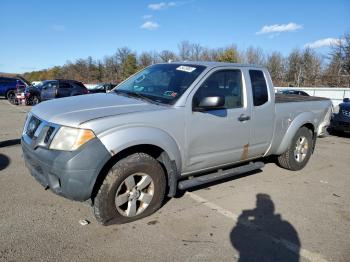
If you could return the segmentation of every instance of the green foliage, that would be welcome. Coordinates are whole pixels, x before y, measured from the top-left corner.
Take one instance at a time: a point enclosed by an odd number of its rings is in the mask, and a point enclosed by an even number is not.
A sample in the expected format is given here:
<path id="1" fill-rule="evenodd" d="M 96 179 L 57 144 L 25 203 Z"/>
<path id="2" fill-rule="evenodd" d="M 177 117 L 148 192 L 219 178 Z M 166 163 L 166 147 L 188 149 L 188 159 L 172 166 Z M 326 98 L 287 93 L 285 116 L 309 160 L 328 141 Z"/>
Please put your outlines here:
<path id="1" fill-rule="evenodd" d="M 219 52 L 219 54 L 217 58 L 217 61 L 222 62 L 226 62 L 235 63 L 239 62 L 239 57 L 237 49 L 230 47 L 231 48 L 227 48 Z"/>
<path id="2" fill-rule="evenodd" d="M 122 65 L 122 75 L 123 79 L 125 79 L 131 75 L 135 73 L 136 73 L 137 69 L 137 62 L 136 55 L 132 54 L 128 54 L 123 64 Z"/>

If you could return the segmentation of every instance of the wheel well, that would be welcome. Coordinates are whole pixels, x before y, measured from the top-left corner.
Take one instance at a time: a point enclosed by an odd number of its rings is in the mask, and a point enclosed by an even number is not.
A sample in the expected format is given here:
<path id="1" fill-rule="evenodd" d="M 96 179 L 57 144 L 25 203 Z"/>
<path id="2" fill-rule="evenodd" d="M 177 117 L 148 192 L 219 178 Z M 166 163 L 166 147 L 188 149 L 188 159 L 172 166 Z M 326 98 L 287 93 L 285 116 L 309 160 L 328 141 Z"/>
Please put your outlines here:
<path id="1" fill-rule="evenodd" d="M 127 148 L 119 152 L 110 158 L 101 170 L 99 174 L 96 179 L 91 195 L 91 200 L 93 201 L 98 192 L 99 189 L 112 166 L 120 160 L 126 157 L 135 153 L 144 153 L 149 155 L 156 159 L 161 165 L 164 171 L 167 181 L 168 186 L 169 184 L 169 174 L 176 174 L 176 167 L 177 166 L 173 167 L 170 163 L 171 161 L 167 153 L 161 148 L 157 146 L 149 144 L 141 144 L 143 145 L 138 145 Z M 169 189 L 167 187 L 167 192 Z"/>
<path id="2" fill-rule="evenodd" d="M 312 153 L 314 152 L 316 141 L 317 134 L 315 133 L 315 129 L 313 125 L 314 124 L 308 123 L 304 125 L 301 127 L 305 127 L 309 129 L 310 131 L 311 129 L 312 134 L 313 144 L 312 149 Z"/>
<path id="3" fill-rule="evenodd" d="M 314 127 L 311 123 L 308 123 L 302 126 L 305 127 L 311 130 L 314 135 L 314 130 L 315 132 Z"/>

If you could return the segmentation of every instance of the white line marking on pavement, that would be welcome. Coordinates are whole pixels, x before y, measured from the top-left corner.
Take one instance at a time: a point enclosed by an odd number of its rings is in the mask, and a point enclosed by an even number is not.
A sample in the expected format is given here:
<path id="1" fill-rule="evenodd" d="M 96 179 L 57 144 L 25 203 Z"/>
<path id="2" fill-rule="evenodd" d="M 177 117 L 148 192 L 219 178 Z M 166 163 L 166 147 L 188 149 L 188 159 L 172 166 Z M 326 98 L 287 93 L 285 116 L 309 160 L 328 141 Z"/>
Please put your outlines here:
<path id="1" fill-rule="evenodd" d="M 321 262 L 328 262 L 328 260 L 326 259 L 321 255 L 317 253 L 312 252 L 302 248 L 287 240 L 283 239 L 279 239 L 268 234 L 264 232 L 262 232 L 263 234 L 274 242 L 283 246 L 307 260 Z M 208 207 L 229 218 L 234 220 L 237 224 L 238 219 L 238 215 L 235 214 L 209 201 L 198 195 L 191 192 L 187 192 L 186 194 L 188 195 L 194 200 Z M 254 229 L 258 229 L 258 227 L 252 223 L 248 222 L 240 222 L 242 221 L 238 222 L 249 228 Z"/>

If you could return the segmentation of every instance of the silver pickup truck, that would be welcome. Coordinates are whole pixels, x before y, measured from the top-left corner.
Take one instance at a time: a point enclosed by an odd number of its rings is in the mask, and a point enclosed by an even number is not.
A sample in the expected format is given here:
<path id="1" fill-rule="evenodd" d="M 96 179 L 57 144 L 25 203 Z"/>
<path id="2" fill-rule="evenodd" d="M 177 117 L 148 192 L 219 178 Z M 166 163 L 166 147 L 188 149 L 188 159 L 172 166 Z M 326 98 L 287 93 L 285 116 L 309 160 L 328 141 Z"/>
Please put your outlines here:
<path id="1" fill-rule="evenodd" d="M 262 168 L 264 164 L 261 158 L 273 155 L 281 167 L 291 170 L 300 170 L 306 165 L 315 147 L 316 137 L 322 133 L 328 125 L 331 112 L 331 101 L 323 98 L 283 95 L 276 95 L 268 72 L 265 68 L 251 65 L 205 62 L 183 62 L 152 65 L 132 76 L 117 86 L 111 93 L 86 95 L 45 102 L 33 107 L 26 120 L 22 137 L 23 156 L 30 173 L 45 187 L 62 196 L 79 201 L 90 201 L 98 221 L 104 224 L 129 222 L 150 215 L 161 207 L 165 195 L 171 197 L 181 190 Z"/>

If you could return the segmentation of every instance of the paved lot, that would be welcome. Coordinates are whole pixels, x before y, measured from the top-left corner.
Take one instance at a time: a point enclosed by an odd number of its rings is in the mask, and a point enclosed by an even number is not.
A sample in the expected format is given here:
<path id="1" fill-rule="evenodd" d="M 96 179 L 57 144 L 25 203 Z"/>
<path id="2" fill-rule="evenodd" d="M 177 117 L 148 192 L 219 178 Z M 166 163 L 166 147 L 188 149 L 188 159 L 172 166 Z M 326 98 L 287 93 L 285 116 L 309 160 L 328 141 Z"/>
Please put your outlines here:
<path id="1" fill-rule="evenodd" d="M 96 223 L 90 208 L 87 204 L 69 201 L 43 189 L 28 173 L 21 158 L 21 149 L 18 141 L 28 107 L 17 107 L 10 105 L 4 100 L 0 100 L 0 261 L 182 261 L 236 261 L 239 257 L 243 261 L 275 261 L 287 257 L 292 261 L 350 261 L 350 138 L 330 137 L 319 139 L 315 152 L 306 168 L 299 172 L 289 172 L 279 168 L 272 163 L 268 165 L 260 172 L 188 192 L 181 197 L 169 200 L 155 215 L 133 223 L 103 227 Z M 81 219 L 86 219 L 92 223 L 83 227 L 77 222 Z"/>

